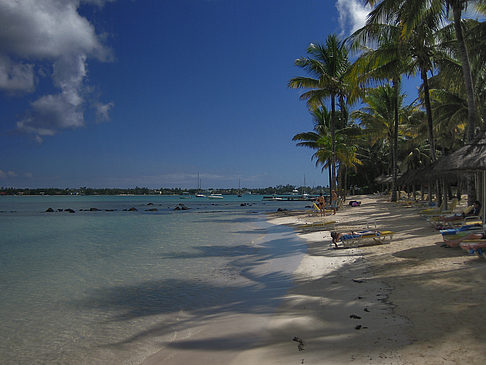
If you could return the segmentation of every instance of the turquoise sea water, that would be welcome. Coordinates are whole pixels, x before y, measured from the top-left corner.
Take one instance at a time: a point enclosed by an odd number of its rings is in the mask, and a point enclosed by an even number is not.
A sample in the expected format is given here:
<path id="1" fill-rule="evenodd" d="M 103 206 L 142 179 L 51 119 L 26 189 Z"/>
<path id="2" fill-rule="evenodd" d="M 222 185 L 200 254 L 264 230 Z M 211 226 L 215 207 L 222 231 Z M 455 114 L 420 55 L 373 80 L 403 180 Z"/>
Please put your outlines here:
<path id="1" fill-rule="evenodd" d="M 165 339 L 191 325 L 191 321 L 218 313 L 246 313 L 274 307 L 292 284 L 292 276 L 306 245 L 287 227 L 273 226 L 266 222 L 264 213 L 274 211 L 278 208 L 303 209 L 307 202 L 262 202 L 261 196 L 227 197 L 221 200 L 198 198 L 184 199 L 162 196 L 8 196 L 0 198 L 0 364 L 135 364 L 156 351 Z M 181 203 L 192 209 L 181 211 L 173 210 Z M 174 316 L 192 319 L 186 322 L 173 320 Z M 53 208 L 56 212 L 46 213 L 46 208 Z M 65 212 L 67 208 L 73 209 L 75 213 Z"/>

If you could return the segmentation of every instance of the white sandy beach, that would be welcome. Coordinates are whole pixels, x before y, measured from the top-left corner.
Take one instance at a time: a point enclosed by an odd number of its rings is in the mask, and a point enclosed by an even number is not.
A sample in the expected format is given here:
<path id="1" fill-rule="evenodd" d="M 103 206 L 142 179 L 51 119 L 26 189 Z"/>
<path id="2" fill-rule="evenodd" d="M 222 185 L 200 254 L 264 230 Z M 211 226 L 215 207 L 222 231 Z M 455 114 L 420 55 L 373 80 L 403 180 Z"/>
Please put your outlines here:
<path id="1" fill-rule="evenodd" d="M 360 207 L 346 207 L 334 216 L 324 218 L 286 212 L 274 215 L 271 223 L 295 226 L 298 235 L 307 241 L 308 250 L 295 274 L 295 285 L 272 316 L 253 314 L 221 317 L 201 328 L 198 334 L 188 334 L 192 341 L 200 341 L 201 347 L 177 353 L 177 360 L 162 352 L 147 359 L 144 364 L 306 364 L 481 364 L 486 361 L 485 336 L 486 312 L 482 309 L 486 292 L 486 260 L 465 254 L 461 249 L 447 249 L 440 247 L 441 236 L 412 208 L 401 207 L 382 199 L 366 196 L 354 196 L 363 203 Z M 328 231 L 303 232 L 298 225 L 318 220 L 336 220 L 339 231 L 364 228 L 370 223 L 378 229 L 393 230 L 395 234 L 391 244 L 337 250 L 329 248 L 330 238 Z M 217 345 L 207 346 L 215 337 L 227 339 Z"/>

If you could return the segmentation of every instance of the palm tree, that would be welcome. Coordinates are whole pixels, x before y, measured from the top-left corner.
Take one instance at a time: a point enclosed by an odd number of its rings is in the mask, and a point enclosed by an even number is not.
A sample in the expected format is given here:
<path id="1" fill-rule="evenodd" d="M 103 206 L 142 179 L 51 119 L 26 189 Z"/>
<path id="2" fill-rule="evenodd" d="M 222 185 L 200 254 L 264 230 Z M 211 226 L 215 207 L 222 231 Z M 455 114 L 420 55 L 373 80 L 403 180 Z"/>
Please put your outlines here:
<path id="1" fill-rule="evenodd" d="M 305 70 L 311 76 L 307 77 L 298 77 L 292 78 L 287 85 L 292 88 L 302 88 L 308 90 L 301 95 L 301 99 L 307 100 L 309 106 L 320 105 L 324 99 L 330 99 L 331 107 L 331 121 L 330 125 L 331 143 L 331 180 L 330 182 L 332 190 L 336 188 L 336 147 L 335 143 L 336 123 L 336 97 L 346 94 L 346 86 L 343 80 L 349 65 L 346 49 L 344 43 L 339 41 L 336 35 L 333 34 L 328 36 L 325 44 L 311 44 L 307 49 L 308 57 L 303 57 L 296 60 L 295 64 Z"/>
<path id="2" fill-rule="evenodd" d="M 330 125 L 331 117 L 329 111 L 323 106 L 319 107 L 312 107 L 311 114 L 313 119 L 314 125 L 313 131 L 296 134 L 292 139 L 294 141 L 301 141 L 296 145 L 310 148 L 317 151 L 311 157 L 316 160 L 316 166 L 321 165 L 323 169 L 328 168 L 329 182 L 331 182 L 331 171 L 330 167 L 331 161 L 331 147 L 329 142 L 330 138 Z M 327 150 L 327 154 L 323 152 Z"/>
<path id="3" fill-rule="evenodd" d="M 329 111 L 323 106 L 319 108 L 314 108 L 311 112 L 314 122 L 314 127 L 313 131 L 296 134 L 293 138 L 293 141 L 298 141 L 297 146 L 307 147 L 316 151 L 311 158 L 316 161 L 316 166 L 322 165 L 323 170 L 327 168 L 330 174 L 330 166 L 332 159 L 332 141 L 329 128 L 331 119 Z M 357 148 L 354 143 L 355 137 L 359 135 L 361 131 L 355 126 L 350 126 L 337 129 L 335 135 L 335 151 L 336 161 L 339 166 L 339 171 L 341 175 L 343 171 L 341 167 L 348 168 L 354 168 L 361 163 L 356 154 Z M 346 183 L 344 183 L 344 192 L 346 189 Z"/>
<path id="4" fill-rule="evenodd" d="M 404 96 L 401 94 L 397 103 L 395 96 L 395 89 L 391 86 L 386 84 L 372 89 L 369 89 L 363 99 L 365 106 L 351 113 L 352 118 L 359 120 L 360 125 L 364 128 L 366 134 L 370 139 L 371 145 L 375 144 L 378 140 L 387 139 L 391 151 L 393 144 L 394 134 L 394 128 L 395 110 L 397 104 L 400 113 L 400 107 Z"/>
<path id="5" fill-rule="evenodd" d="M 402 75 L 410 70 L 411 66 L 410 53 L 403 41 L 400 38 L 400 28 L 393 25 L 377 23 L 369 23 L 351 35 L 348 40 L 352 43 L 353 50 L 359 48 L 362 52 L 360 56 L 352 65 L 348 74 L 349 80 L 356 80 L 357 86 L 353 90 L 359 89 L 374 82 L 382 80 L 391 80 L 395 96 L 395 100 L 398 100 L 400 89 Z M 396 104 L 394 114 L 394 128 L 392 129 L 391 152 L 392 159 L 391 163 L 392 167 L 392 195 L 391 200 L 396 202 L 397 198 L 396 190 L 397 184 L 398 129 L 399 117 L 398 104 Z M 376 45 L 376 49 L 366 47 L 369 42 Z"/>
<path id="6" fill-rule="evenodd" d="M 468 52 L 463 32 L 462 23 L 462 11 L 467 7 L 468 3 L 474 3 L 484 4 L 484 0 L 475 1 L 467 0 L 365 0 L 366 3 L 376 7 L 369 19 L 370 22 L 378 22 L 384 19 L 388 21 L 397 19 L 403 26 L 402 36 L 406 38 L 410 37 L 412 33 L 424 20 L 431 16 L 435 17 L 439 20 L 446 20 L 449 10 L 452 9 L 455 32 L 458 44 L 459 53 L 468 103 L 468 115 L 467 140 L 469 141 L 473 138 L 476 121 L 478 120 L 474 89 Z"/>
<path id="7" fill-rule="evenodd" d="M 434 97 L 434 110 L 442 123 L 449 121 L 449 127 L 453 128 L 467 120 L 468 114 L 468 108 L 467 97 L 464 84 L 462 81 L 462 68 L 460 63 L 457 59 L 457 43 L 454 38 L 453 30 L 451 26 L 445 28 L 440 32 L 442 53 L 442 57 L 435 60 L 439 71 L 436 76 L 431 78 L 431 85 L 433 89 Z M 463 27 L 465 31 L 465 35 L 468 48 L 472 50 L 474 55 L 471 59 L 471 66 L 473 75 L 474 93 L 479 105 L 478 111 L 485 122 L 486 120 L 486 70 L 484 66 L 486 62 L 485 42 L 486 34 L 486 23 L 481 23 L 470 19 L 463 22 Z M 464 141 L 467 141 L 467 133 L 464 137 Z"/>
<path id="8" fill-rule="evenodd" d="M 367 105 L 355 111 L 351 115 L 355 120 L 359 120 L 364 132 L 369 137 L 371 146 L 385 139 L 391 152 L 395 147 L 395 139 L 398 134 L 395 130 L 399 125 L 395 122 L 396 109 L 398 110 L 399 118 L 402 111 L 401 107 L 404 95 L 400 93 L 397 100 L 396 95 L 395 88 L 389 85 L 383 85 L 373 89 L 369 89 L 363 98 L 363 102 Z M 396 155 L 392 151 L 390 165 L 396 170 L 396 163 L 393 162 L 394 158 L 396 162 Z"/>

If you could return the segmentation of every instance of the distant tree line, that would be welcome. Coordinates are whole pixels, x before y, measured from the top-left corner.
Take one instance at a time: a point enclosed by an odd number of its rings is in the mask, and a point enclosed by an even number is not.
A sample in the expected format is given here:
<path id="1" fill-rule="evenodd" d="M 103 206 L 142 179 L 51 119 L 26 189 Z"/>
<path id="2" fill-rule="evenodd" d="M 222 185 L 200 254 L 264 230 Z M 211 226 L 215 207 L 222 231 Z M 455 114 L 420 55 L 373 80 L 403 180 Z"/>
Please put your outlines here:
<path id="1" fill-rule="evenodd" d="M 206 193 L 214 193 L 228 195 L 248 194 L 265 195 L 271 195 L 275 194 L 279 195 L 290 194 L 302 194 L 304 193 L 316 195 L 321 193 L 325 194 L 329 194 L 329 188 L 321 186 L 313 187 L 297 187 L 293 185 L 279 185 L 274 187 L 260 188 L 247 188 L 237 189 L 233 188 L 227 189 L 208 189 L 203 191 L 196 189 L 168 188 L 152 189 L 144 187 L 126 188 L 91 188 L 87 187 L 73 188 L 22 188 L 0 187 L 0 195 L 178 195 L 187 194 L 194 195 L 201 192 Z"/>

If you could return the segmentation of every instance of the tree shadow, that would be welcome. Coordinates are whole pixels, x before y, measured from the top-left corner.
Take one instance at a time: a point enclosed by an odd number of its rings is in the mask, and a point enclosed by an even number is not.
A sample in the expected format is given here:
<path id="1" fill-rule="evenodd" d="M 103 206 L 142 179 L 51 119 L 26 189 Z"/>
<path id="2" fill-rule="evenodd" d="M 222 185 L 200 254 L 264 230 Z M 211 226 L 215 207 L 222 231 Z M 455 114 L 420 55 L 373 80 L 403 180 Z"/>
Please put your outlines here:
<path id="1" fill-rule="evenodd" d="M 301 336 L 306 344 L 310 342 L 313 348 L 325 349 L 327 355 L 386 349 L 390 351 L 400 350 L 415 340 L 413 331 L 420 332 L 422 324 L 412 323 L 395 313 L 389 294 L 393 286 L 405 282 L 410 290 L 410 302 L 419 303 L 416 311 L 422 310 L 434 317 L 435 332 L 433 340 L 438 342 L 456 333 L 466 333 L 481 341 L 486 341 L 486 335 L 483 328 L 486 323 L 486 312 L 481 310 L 486 292 L 485 265 L 465 260 L 466 264 L 440 268 L 422 274 L 409 270 L 419 263 L 427 264 L 427 260 L 457 258 L 465 254 L 460 250 L 444 249 L 435 245 L 429 245 L 395 250 L 404 241 L 431 234 L 431 229 L 411 221 L 420 218 L 385 209 L 372 217 L 380 220 L 380 226 L 389 226 L 404 235 L 393 241 L 395 251 L 377 253 L 355 250 L 333 250 L 318 242 L 307 243 L 307 254 L 311 257 L 346 258 L 349 262 L 312 279 L 307 277 L 302 280 L 284 271 L 260 273 L 254 270 L 262 263 L 275 258 L 292 256 L 300 245 L 286 238 L 278 239 L 259 249 L 248 245 L 239 245 L 235 247 L 198 247 L 198 254 L 187 254 L 184 258 L 219 256 L 231 258 L 231 266 L 243 268 L 237 274 L 249 280 L 239 285 L 217 285 L 196 280 L 175 280 L 147 281 L 134 285 L 115 286 L 92 291 L 82 305 L 118 313 L 111 321 L 126 321 L 159 315 L 170 315 L 180 310 L 188 313 L 184 318 L 167 322 L 154 320 L 153 325 L 109 346 L 132 343 L 155 336 L 164 336 L 191 326 L 233 314 L 276 315 L 291 319 L 274 329 L 269 330 L 273 335 L 256 340 L 253 332 L 242 331 L 236 334 L 165 342 L 160 345 L 175 349 L 188 350 L 225 351 L 272 345 L 293 346 L 291 351 L 298 351 L 292 341 L 293 336 Z M 285 313 L 276 313 L 276 305 L 288 294 Z M 453 329 L 448 327 L 450 322 L 440 320 L 446 317 L 465 318 L 455 321 Z M 366 259 L 372 253 L 375 257 L 371 268 Z M 437 283 L 439 279 L 448 282 L 449 286 Z M 370 217 L 362 217 L 356 224 L 366 221 Z M 479 292 L 483 295 L 471 295 L 471 291 Z M 472 321 L 471 307 L 476 312 Z M 390 261 L 389 256 L 401 260 Z M 297 321 L 305 315 L 306 321 Z M 292 281 L 297 285 L 290 287 Z"/>

